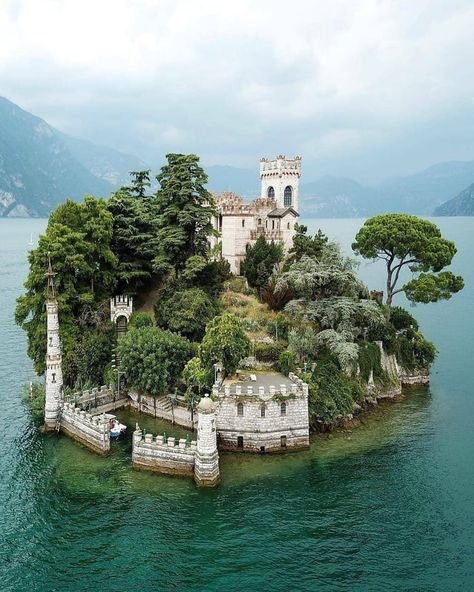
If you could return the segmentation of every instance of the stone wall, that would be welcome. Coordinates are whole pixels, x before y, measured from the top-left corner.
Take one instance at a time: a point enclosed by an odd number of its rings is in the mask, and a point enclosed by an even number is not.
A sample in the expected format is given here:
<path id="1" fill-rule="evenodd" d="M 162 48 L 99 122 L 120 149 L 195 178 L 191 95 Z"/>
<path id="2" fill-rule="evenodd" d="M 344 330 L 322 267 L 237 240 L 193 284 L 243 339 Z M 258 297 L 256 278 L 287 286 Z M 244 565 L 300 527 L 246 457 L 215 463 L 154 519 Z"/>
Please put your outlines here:
<path id="1" fill-rule="evenodd" d="M 151 396 L 143 395 L 139 395 L 135 390 L 131 389 L 128 393 L 130 407 L 142 413 L 172 422 L 180 426 L 193 429 L 197 426 L 197 416 L 195 413 L 192 421 L 190 410 L 178 405 L 174 407 L 172 412 L 171 405 L 166 396 L 155 398 Z"/>
<path id="2" fill-rule="evenodd" d="M 65 402 L 61 411 L 60 424 L 60 429 L 66 434 L 81 443 L 88 448 L 99 454 L 104 455 L 110 451 L 110 430 L 109 421 L 101 415 L 93 415 L 75 406 L 71 403 Z"/>
<path id="3" fill-rule="evenodd" d="M 213 395 L 217 396 L 216 407 L 218 448 L 225 450 L 238 450 L 254 452 L 280 452 L 286 449 L 300 449 L 309 447 L 308 386 L 293 374 L 289 375 L 293 383 L 289 390 L 285 385 L 271 386 L 267 389 L 260 387 L 256 389 L 248 387 L 244 393 L 237 385 L 235 394 L 231 394 L 228 385 L 218 391 L 215 386 Z M 238 413 L 241 404 L 242 416 Z M 284 413 L 282 413 L 282 404 L 284 404 Z"/>
<path id="4" fill-rule="evenodd" d="M 165 443 L 162 435 L 154 437 L 151 433 L 144 434 L 138 426 L 133 435 L 132 452 L 132 464 L 135 469 L 143 469 L 168 474 L 184 475 L 193 476 L 196 451 L 196 442 L 194 441 L 188 444 L 185 439 L 175 440 L 175 437 L 169 437 Z"/>

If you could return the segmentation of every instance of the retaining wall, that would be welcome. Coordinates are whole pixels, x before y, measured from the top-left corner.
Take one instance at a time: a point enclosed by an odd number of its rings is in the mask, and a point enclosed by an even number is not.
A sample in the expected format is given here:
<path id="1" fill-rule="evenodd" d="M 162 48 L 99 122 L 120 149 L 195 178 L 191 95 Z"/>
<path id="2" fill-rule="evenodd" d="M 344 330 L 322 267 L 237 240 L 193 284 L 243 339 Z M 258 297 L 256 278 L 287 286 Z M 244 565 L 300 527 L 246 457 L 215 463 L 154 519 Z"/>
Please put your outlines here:
<path id="1" fill-rule="evenodd" d="M 155 437 L 150 433 L 145 434 L 137 427 L 133 435 L 132 454 L 132 464 L 134 468 L 169 474 L 193 476 L 196 452 L 196 443 L 194 440 L 188 445 L 185 439 L 178 440 L 173 437 L 169 437 L 166 443 L 161 435 Z"/>
<path id="2" fill-rule="evenodd" d="M 99 415 L 94 416 L 87 412 L 75 406 L 71 403 L 65 402 L 61 412 L 60 425 L 62 431 L 88 448 L 99 454 L 104 455 L 110 451 L 110 428 L 108 420 Z"/>

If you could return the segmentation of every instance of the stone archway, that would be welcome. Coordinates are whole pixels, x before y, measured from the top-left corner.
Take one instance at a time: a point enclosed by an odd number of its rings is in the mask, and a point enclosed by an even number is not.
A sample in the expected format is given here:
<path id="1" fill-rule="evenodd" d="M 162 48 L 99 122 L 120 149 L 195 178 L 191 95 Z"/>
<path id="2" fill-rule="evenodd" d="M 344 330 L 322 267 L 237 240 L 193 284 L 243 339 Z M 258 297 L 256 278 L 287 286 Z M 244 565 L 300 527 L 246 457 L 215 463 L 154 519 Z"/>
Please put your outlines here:
<path id="1" fill-rule="evenodd" d="M 119 315 L 116 319 L 116 329 L 117 339 L 118 341 L 126 334 L 128 326 L 128 320 L 126 316 L 124 315 Z"/>

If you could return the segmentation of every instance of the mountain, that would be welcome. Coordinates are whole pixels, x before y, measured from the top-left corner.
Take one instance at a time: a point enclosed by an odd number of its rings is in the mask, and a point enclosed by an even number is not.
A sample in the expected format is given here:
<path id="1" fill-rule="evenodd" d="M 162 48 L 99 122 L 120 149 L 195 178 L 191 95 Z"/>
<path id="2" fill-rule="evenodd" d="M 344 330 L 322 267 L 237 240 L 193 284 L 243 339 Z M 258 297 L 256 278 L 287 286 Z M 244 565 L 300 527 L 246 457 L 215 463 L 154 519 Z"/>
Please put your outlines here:
<path id="1" fill-rule="evenodd" d="M 447 201 L 435 209 L 434 214 L 436 216 L 474 216 L 474 183 L 461 192 L 455 197 Z"/>
<path id="2" fill-rule="evenodd" d="M 435 208 L 458 193 L 474 181 L 474 161 L 455 161 L 438 163 L 416 174 L 412 175 L 388 179 L 377 186 L 384 207 L 390 204 L 391 210 L 420 215 L 431 215 Z"/>
<path id="3" fill-rule="evenodd" d="M 41 119 L 31 114 L 4 98 L 0 97 L 0 216 L 45 216 L 57 205 L 67 198 L 80 199 L 88 193 L 98 196 L 107 196 L 115 188 L 127 180 L 129 170 L 144 169 L 146 165 L 134 157 L 84 141 L 71 138 L 61 133 Z"/>

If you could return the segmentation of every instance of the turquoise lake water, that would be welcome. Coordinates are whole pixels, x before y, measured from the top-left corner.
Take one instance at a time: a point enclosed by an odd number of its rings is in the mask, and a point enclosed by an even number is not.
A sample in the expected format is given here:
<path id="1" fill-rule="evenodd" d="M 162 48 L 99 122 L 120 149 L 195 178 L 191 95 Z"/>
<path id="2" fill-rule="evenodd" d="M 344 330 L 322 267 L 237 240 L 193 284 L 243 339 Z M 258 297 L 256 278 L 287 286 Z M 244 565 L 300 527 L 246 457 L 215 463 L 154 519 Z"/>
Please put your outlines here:
<path id="1" fill-rule="evenodd" d="M 128 590 L 179 591 L 474 591 L 474 379 L 474 292 L 474 218 L 436 219 L 446 236 L 455 240 L 459 249 L 453 268 L 465 275 L 466 289 L 449 302 L 415 308 L 425 334 L 436 343 L 439 351 L 430 389 L 411 391 L 399 403 L 387 403 L 366 416 L 358 429 L 312 440 L 311 450 L 295 454 L 260 457 L 227 454 L 221 455 L 221 486 L 214 490 L 197 490 L 191 481 L 131 471 L 129 442 L 115 444 L 110 458 L 100 459 L 66 438 L 40 434 L 21 400 L 21 386 L 33 376 L 23 333 L 13 323 L 14 304 L 27 272 L 26 254 L 31 231 L 35 240 L 46 224 L 44 220 L 0 220 L 0 591 L 124 591 Z M 347 249 L 362 221 L 356 220 L 306 220 L 312 232 L 319 226 Z M 362 262 L 359 273 L 372 289 L 382 287 L 382 268 Z M 157 432 L 167 428 L 149 418 L 147 427 Z M 135 417 L 123 416 L 132 425 Z"/>

